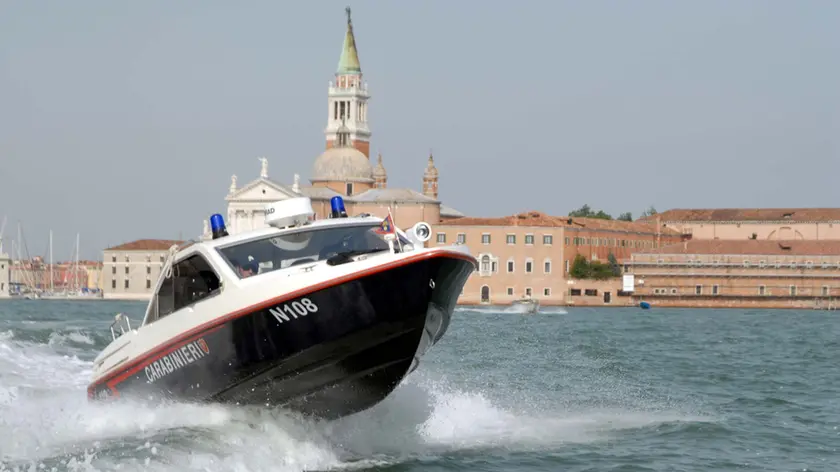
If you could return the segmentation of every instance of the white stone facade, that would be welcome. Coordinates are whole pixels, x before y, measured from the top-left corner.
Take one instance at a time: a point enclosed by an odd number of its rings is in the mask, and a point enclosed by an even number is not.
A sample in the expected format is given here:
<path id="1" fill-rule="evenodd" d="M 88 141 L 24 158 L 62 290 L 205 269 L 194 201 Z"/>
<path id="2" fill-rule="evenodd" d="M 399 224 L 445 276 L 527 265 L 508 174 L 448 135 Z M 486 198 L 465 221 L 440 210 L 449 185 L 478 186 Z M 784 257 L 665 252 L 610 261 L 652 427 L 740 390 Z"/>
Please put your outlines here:
<path id="1" fill-rule="evenodd" d="M 10 296 L 11 267 L 12 260 L 7 254 L 0 252 L 0 298 L 5 298 Z"/>

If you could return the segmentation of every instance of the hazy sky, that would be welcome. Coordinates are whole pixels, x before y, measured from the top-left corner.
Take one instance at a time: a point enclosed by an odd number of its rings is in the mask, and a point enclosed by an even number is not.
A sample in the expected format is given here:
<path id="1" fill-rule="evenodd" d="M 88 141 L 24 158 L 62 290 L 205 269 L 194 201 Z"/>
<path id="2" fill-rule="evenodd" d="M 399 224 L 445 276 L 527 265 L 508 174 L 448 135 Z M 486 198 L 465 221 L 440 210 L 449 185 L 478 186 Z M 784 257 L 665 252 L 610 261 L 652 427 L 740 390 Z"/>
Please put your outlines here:
<path id="1" fill-rule="evenodd" d="M 383 0 L 350 3 L 362 67 L 371 91 L 372 154 L 381 150 L 391 186 L 419 188 L 428 153 L 433 148 L 440 174 L 440 197 L 446 204 L 474 216 L 497 216 L 533 209 L 561 215 L 585 203 L 615 214 L 629 210 L 636 216 L 651 203 L 661 210 L 674 207 L 838 206 L 840 184 L 840 1 L 737 1 L 433 1 L 411 2 Z M 64 1 L 3 0 L 0 4 L 0 219 L 7 215 L 6 248 L 22 222 L 30 253 L 46 253 L 48 231 L 53 228 L 56 257 L 69 258 L 76 232 L 81 233 L 82 257 L 101 259 L 102 248 L 137 238 L 197 238 L 209 213 L 225 211 L 224 197 L 234 172 L 242 185 L 259 176 L 258 156 L 268 156 L 270 177 L 290 185 L 296 172 L 307 182 L 314 158 L 323 150 L 327 86 L 335 71 L 345 30 L 344 1 Z"/>

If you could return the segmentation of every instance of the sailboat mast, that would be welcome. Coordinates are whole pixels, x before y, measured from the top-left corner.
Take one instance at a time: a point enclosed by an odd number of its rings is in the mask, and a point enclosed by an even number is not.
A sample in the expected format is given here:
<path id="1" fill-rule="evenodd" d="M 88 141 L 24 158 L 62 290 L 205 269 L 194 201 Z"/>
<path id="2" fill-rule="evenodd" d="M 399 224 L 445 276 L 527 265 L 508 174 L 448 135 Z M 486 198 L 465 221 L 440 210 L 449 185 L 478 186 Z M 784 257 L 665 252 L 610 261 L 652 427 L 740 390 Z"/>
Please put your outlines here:
<path id="1" fill-rule="evenodd" d="M 50 293 L 54 292 L 54 278 L 53 274 L 54 270 L 53 255 L 53 233 L 50 229 L 49 238 L 49 264 L 48 262 L 49 271 Z"/>

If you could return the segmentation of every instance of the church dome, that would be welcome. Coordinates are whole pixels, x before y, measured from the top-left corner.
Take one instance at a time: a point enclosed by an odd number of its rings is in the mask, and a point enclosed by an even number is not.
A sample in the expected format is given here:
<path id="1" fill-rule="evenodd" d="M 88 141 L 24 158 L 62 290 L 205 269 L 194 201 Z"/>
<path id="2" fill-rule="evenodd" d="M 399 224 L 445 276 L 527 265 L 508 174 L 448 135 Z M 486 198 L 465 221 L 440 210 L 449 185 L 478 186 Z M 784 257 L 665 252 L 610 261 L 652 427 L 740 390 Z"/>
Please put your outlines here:
<path id="1" fill-rule="evenodd" d="M 329 148 L 321 154 L 314 162 L 311 181 L 332 181 L 373 183 L 373 167 L 365 154 L 355 148 L 347 146 Z"/>

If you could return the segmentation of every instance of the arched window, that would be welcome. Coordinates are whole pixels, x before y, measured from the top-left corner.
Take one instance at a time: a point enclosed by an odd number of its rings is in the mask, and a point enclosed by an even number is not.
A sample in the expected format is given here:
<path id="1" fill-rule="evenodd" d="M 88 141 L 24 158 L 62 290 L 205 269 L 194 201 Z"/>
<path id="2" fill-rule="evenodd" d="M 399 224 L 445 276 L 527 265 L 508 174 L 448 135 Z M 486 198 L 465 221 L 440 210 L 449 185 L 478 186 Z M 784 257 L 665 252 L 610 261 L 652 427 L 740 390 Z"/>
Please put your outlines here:
<path id="1" fill-rule="evenodd" d="M 484 284 L 481 288 L 481 303 L 490 303 L 490 287 Z"/>

